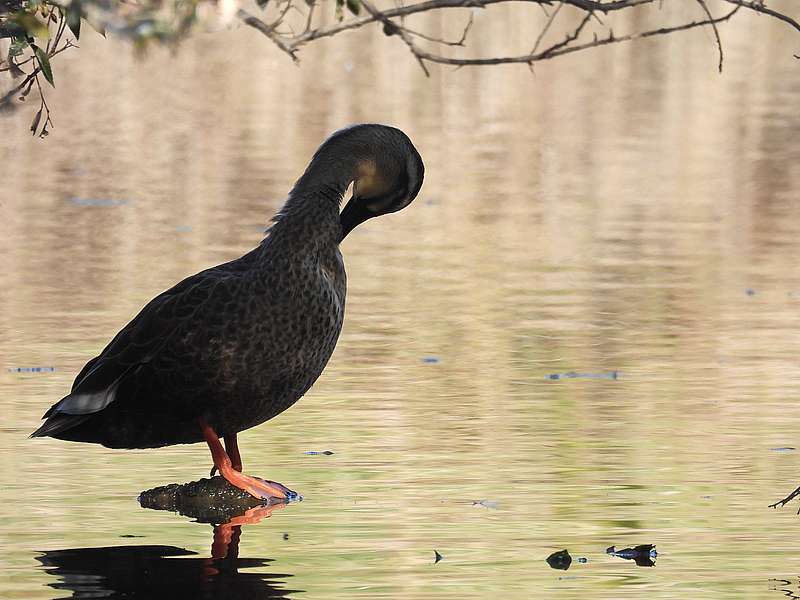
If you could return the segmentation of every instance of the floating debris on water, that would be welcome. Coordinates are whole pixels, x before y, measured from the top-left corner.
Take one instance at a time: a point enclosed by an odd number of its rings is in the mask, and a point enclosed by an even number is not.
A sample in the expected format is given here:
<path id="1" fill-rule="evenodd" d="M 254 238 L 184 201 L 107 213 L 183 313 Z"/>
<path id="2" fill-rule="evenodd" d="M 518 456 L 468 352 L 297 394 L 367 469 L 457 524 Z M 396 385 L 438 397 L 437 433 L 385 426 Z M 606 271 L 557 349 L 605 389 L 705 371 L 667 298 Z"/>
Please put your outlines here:
<path id="1" fill-rule="evenodd" d="M 776 452 L 788 452 L 796 450 L 796 448 L 794 447 L 773 447 L 775 448 L 770 448 L 771 451 Z"/>
<path id="2" fill-rule="evenodd" d="M 128 204 L 128 200 L 122 199 L 100 198 L 86 198 L 74 197 L 69 200 L 74 204 L 82 206 L 122 206 Z"/>
<path id="3" fill-rule="evenodd" d="M 568 570 L 572 562 L 572 558 L 566 549 L 552 553 L 546 560 L 546 561 L 551 568 L 559 570 Z"/>
<path id="4" fill-rule="evenodd" d="M 628 560 L 634 560 L 637 566 L 653 567 L 655 565 L 654 561 L 657 556 L 655 545 L 649 544 L 644 544 L 629 548 L 625 548 L 617 551 L 614 545 L 606 549 L 606 553 L 610 555 L 619 557 Z"/>
<path id="5" fill-rule="evenodd" d="M 434 565 L 444 559 L 443 555 L 442 555 L 436 550 L 434 550 L 435 556 Z"/>
<path id="6" fill-rule="evenodd" d="M 334 452 L 329 450 L 324 450 L 326 451 L 305 451 L 304 454 L 309 455 L 324 455 L 328 456 L 334 454 Z"/>
<path id="7" fill-rule="evenodd" d="M 492 509 L 497 509 L 499 505 L 498 501 L 483 499 L 481 500 L 476 500 L 472 502 L 472 506 L 481 506 Z"/>
<path id="8" fill-rule="evenodd" d="M 588 558 L 584 557 L 578 557 L 577 559 L 576 557 L 576 562 L 583 564 L 589 563 L 588 562 Z"/>
<path id="9" fill-rule="evenodd" d="M 53 372 L 57 371 L 55 367 L 18 367 L 14 368 L 8 368 L 8 372 L 23 373 L 30 373 Z"/>
<path id="10" fill-rule="evenodd" d="M 285 540 L 289 540 L 289 533 L 285 532 L 282 535 L 282 539 Z"/>
<path id="11" fill-rule="evenodd" d="M 441 361 L 438 357 L 434 356 L 426 356 L 421 359 L 423 363 L 428 364 L 437 364 Z"/>
<path id="12" fill-rule="evenodd" d="M 543 377 L 548 380 L 572 379 L 576 378 L 595 379 L 603 379 L 616 380 L 621 377 L 621 373 L 618 371 L 613 371 L 602 373 L 581 373 L 570 371 L 571 372 L 548 374 Z"/>
<path id="13" fill-rule="evenodd" d="M 146 537 L 143 535 L 127 534 L 123 534 L 118 537 L 123 538 L 142 538 Z"/>

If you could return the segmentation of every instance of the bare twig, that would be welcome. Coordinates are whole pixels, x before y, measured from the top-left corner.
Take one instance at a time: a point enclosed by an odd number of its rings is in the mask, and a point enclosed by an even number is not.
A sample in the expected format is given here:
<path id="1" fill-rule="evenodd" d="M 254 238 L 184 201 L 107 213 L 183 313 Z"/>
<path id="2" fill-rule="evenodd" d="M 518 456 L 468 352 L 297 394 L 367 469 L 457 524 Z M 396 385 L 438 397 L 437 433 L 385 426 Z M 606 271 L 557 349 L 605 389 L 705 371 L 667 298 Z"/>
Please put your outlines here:
<path id="1" fill-rule="evenodd" d="M 800 23 L 788 16 L 777 11 L 767 8 L 760 0 L 725 0 L 726 2 L 740 6 L 758 12 L 769 15 L 788 24 L 796 30 L 800 31 Z"/>
<path id="2" fill-rule="evenodd" d="M 800 486 L 794 490 L 794 491 L 784 498 L 773 504 L 769 504 L 769 508 L 781 508 L 800 494 Z M 800 509 L 798 509 L 798 514 L 800 514 Z"/>
<path id="3" fill-rule="evenodd" d="M 297 37 L 291 41 L 291 47 L 296 48 L 311 41 L 325 37 L 329 37 L 348 30 L 356 29 L 377 21 L 384 22 L 383 19 L 402 18 L 413 14 L 442 9 L 461 8 L 485 8 L 486 6 L 514 1 L 542 5 L 551 5 L 553 0 L 428 0 L 426 1 L 404 6 L 400 6 L 382 11 L 375 10 L 375 14 L 370 13 L 362 17 L 353 18 L 334 25 L 312 29 Z M 655 0 L 615 0 L 624 2 L 647 3 Z M 590 2 L 593 0 L 569 0 L 579 2 Z"/>
<path id="4" fill-rule="evenodd" d="M 308 12 L 305 29 L 304 30 L 304 34 L 311 30 L 312 22 L 316 6 L 316 1 L 312 1 L 308 7 Z"/>
<path id="5" fill-rule="evenodd" d="M 560 2 L 556 9 L 553 13 L 549 15 L 548 19 L 538 36 L 533 47 L 530 52 L 532 54 L 537 51 L 542 40 L 553 23 L 556 17 L 565 3 Z"/>
<path id="6" fill-rule="evenodd" d="M 457 46 L 464 47 L 469 31 L 474 23 L 474 17 L 472 13 L 470 13 L 469 19 L 458 41 L 448 41 L 444 39 L 433 37 L 417 31 L 412 30 L 404 26 L 403 29 L 409 34 L 434 43 L 449 46 Z"/>
<path id="7" fill-rule="evenodd" d="M 275 31 L 275 27 L 280 23 L 280 19 L 271 25 L 269 25 L 242 9 L 237 10 L 237 17 L 246 24 L 252 27 L 266 36 L 279 48 L 290 56 L 295 63 L 299 62 L 294 45 L 287 44 L 286 39 Z"/>
<path id="8" fill-rule="evenodd" d="M 408 32 L 402 25 L 398 25 L 394 23 L 387 17 L 373 6 L 369 0 L 360 0 L 361 5 L 376 19 L 384 23 L 388 30 L 397 34 L 404 42 L 415 57 L 426 76 L 430 78 L 430 73 L 422 57 L 422 52 L 415 44 L 411 36 Z"/>
<path id="9" fill-rule="evenodd" d="M 516 56 L 477 58 L 458 58 L 446 57 L 417 49 L 415 55 L 418 60 L 456 66 L 482 66 L 504 64 L 529 64 L 592 48 L 660 35 L 664 35 L 672 33 L 723 22 L 729 20 L 737 11 L 737 7 L 720 17 L 692 22 L 670 27 L 664 27 L 642 32 L 637 32 L 622 36 L 615 36 L 612 31 L 606 38 L 597 38 L 581 44 L 571 44 L 578 36 L 591 15 L 587 15 L 576 30 L 564 40 L 540 52 Z"/>
<path id="10" fill-rule="evenodd" d="M 713 21 L 713 17 L 705 1 L 706 0 L 696 0 L 705 13 L 710 22 L 717 44 L 719 56 L 718 71 L 722 74 L 723 64 L 723 50 L 719 32 L 716 25 Z M 735 10 L 738 10 L 738 5 Z"/>

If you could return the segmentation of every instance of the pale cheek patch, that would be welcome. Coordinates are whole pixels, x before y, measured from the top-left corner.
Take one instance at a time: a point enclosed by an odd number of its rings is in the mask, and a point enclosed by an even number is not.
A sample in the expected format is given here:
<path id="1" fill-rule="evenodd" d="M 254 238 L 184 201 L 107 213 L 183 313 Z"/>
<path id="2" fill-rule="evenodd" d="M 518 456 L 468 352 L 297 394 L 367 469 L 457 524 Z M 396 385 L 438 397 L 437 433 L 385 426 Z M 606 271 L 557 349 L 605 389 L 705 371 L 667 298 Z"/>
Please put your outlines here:
<path id="1" fill-rule="evenodd" d="M 358 163 L 354 185 L 354 190 L 356 195 L 363 198 L 375 197 L 384 195 L 389 189 L 388 183 L 382 175 L 378 171 L 375 162 L 371 160 L 366 160 Z"/>

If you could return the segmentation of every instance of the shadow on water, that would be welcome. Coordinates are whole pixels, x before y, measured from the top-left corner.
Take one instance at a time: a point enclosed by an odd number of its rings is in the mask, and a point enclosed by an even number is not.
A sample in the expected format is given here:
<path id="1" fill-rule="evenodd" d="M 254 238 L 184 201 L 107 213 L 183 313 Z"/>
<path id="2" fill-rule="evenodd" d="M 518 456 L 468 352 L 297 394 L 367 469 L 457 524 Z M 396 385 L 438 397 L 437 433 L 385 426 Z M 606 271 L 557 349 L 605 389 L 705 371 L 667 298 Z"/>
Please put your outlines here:
<path id="1" fill-rule="evenodd" d="M 274 560 L 267 558 L 239 558 L 239 546 L 243 525 L 255 524 L 268 517 L 277 509 L 284 508 L 285 503 L 248 508 L 224 523 L 213 525 L 213 535 L 209 557 L 200 557 L 194 552 L 173 546 L 157 545 L 120 546 L 55 550 L 41 552 L 37 559 L 48 573 L 56 577 L 59 581 L 48 584 L 51 588 L 73 592 L 63 598 L 97 598 L 156 599 L 193 598 L 209 599 L 245 598 L 256 600 L 272 598 L 288 598 L 299 590 L 284 589 L 285 580 L 293 575 L 282 573 L 240 572 L 241 569 L 264 569 Z"/>

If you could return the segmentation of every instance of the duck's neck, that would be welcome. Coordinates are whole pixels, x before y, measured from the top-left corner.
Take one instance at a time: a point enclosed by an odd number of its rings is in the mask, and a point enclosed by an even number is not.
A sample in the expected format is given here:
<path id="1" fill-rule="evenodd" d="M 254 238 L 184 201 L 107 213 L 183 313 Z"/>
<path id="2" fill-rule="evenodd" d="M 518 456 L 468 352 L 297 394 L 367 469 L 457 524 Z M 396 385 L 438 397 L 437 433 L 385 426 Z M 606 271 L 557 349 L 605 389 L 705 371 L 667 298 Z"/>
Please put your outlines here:
<path id="1" fill-rule="evenodd" d="M 342 236 L 340 216 L 340 205 L 347 188 L 354 179 L 357 163 L 354 153 L 337 148 L 330 141 L 319 149 L 303 174 L 294 186 L 276 219 L 276 230 L 286 230 L 287 234 L 298 238 L 298 243 L 325 244 L 338 244 Z"/>
<path id="2" fill-rule="evenodd" d="M 291 248 L 293 253 L 306 251 L 318 252 L 323 248 L 336 248 L 342 236 L 342 229 L 340 217 L 340 203 L 344 189 L 341 193 L 338 187 L 318 187 L 312 188 L 295 186 L 284 205 L 277 214 L 265 242 L 271 237 L 270 244 L 276 242 Z"/>
<path id="3" fill-rule="evenodd" d="M 340 205 L 347 188 L 354 179 L 359 162 L 368 154 L 364 144 L 352 139 L 346 133 L 332 136 L 318 149 L 305 171 L 295 184 L 286 202 L 277 215 L 270 236 L 281 237 L 282 243 L 292 246 L 298 251 L 303 248 L 315 251 L 321 247 L 336 247 L 343 237 L 340 216 Z"/>
<path id="4" fill-rule="evenodd" d="M 350 148 L 338 147 L 345 145 L 330 140 L 318 149 L 305 171 L 295 184 L 290 196 L 290 200 L 294 197 L 316 200 L 330 200 L 335 202 L 338 206 L 347 188 L 354 178 L 356 173 L 357 161 L 355 153 Z"/>

